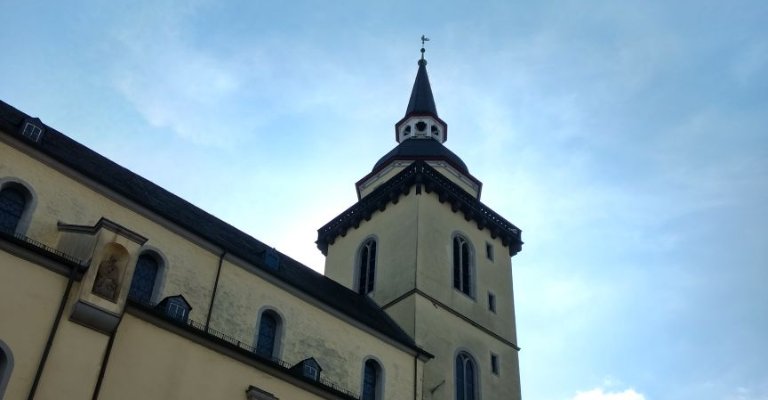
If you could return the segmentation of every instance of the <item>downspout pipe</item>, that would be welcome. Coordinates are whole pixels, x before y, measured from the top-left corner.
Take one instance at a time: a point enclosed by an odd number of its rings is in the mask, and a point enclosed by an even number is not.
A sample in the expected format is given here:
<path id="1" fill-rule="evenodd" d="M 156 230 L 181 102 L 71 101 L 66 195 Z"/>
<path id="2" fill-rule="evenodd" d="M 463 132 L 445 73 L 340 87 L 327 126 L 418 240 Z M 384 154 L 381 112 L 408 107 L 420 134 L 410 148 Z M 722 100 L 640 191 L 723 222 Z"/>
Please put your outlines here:
<path id="1" fill-rule="evenodd" d="M 415 355 L 414 356 L 414 371 L 413 396 L 414 400 L 418 400 L 418 354 L 417 354 Z"/>
<path id="2" fill-rule="evenodd" d="M 99 397 L 102 384 L 106 371 L 113 347 L 116 335 L 119 328 L 122 317 L 121 318 L 114 330 L 110 334 L 109 338 L 102 361 L 102 363 L 92 397 L 92 400 L 97 400 Z"/>
<path id="3" fill-rule="evenodd" d="M 223 250 L 219 258 L 217 272 L 212 293 L 208 312 L 206 317 L 205 328 L 205 332 L 209 332 L 209 326 L 214 304 L 219 282 L 221 272 L 224 258 L 227 253 Z"/>
<path id="4" fill-rule="evenodd" d="M 62 316 L 74 282 L 78 267 L 72 266 L 69 275 L 67 285 L 61 299 L 60 304 L 51 329 L 32 384 L 29 393 L 28 400 L 34 399 L 42 374 L 53 344 Z"/>

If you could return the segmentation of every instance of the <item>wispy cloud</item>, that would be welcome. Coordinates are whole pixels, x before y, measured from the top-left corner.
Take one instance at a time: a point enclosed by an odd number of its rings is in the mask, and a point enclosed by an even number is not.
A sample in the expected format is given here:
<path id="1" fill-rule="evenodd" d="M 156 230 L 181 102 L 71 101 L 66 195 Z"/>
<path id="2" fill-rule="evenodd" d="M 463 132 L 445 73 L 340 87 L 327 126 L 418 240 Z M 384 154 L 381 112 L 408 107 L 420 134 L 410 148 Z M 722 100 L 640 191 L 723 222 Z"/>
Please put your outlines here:
<path id="1" fill-rule="evenodd" d="M 646 399 L 644 395 L 630 388 L 622 391 L 606 391 L 602 388 L 596 388 L 583 392 L 579 392 L 570 399 L 573 400 L 644 400 Z"/>

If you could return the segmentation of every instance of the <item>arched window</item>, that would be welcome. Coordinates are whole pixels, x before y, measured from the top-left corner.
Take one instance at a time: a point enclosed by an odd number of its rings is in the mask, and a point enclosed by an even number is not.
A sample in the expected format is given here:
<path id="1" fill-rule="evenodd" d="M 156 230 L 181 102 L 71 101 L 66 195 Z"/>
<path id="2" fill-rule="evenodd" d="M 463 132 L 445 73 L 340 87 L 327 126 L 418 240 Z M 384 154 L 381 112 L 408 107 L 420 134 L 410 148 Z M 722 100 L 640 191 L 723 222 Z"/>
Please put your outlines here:
<path id="1" fill-rule="evenodd" d="M 22 186 L 15 184 L 4 186 L 0 192 L 0 231 L 8 233 L 15 233 L 27 205 L 27 200 L 26 191 Z"/>
<path id="2" fill-rule="evenodd" d="M 474 297 L 472 281 L 473 280 L 472 261 L 472 252 L 468 240 L 462 236 L 456 235 L 453 239 L 453 287 L 471 297 Z"/>
<path id="3" fill-rule="evenodd" d="M 256 347 L 255 352 L 260 355 L 265 357 L 272 358 L 276 357 L 281 325 L 281 321 L 279 316 L 273 311 L 267 310 L 262 313 L 260 320 L 257 334 Z"/>
<path id="4" fill-rule="evenodd" d="M 361 400 L 378 400 L 383 398 L 382 387 L 382 370 L 379 364 L 375 360 L 369 359 L 364 363 L 363 379 Z"/>
<path id="5" fill-rule="evenodd" d="M 456 397 L 457 400 L 475 400 L 478 398 L 477 391 L 477 370 L 475 362 L 470 355 L 465 352 L 461 352 L 456 356 L 455 375 Z"/>
<path id="6" fill-rule="evenodd" d="M 360 249 L 359 255 L 358 276 L 358 293 L 363 294 L 367 294 L 373 291 L 374 287 L 376 260 L 376 252 L 377 244 L 375 239 L 369 239 L 364 242 Z"/>
<path id="7" fill-rule="evenodd" d="M 13 368 L 13 358 L 12 354 L 10 350 L 4 342 L 0 339 L 0 399 L 2 399 L 9 382 L 11 373 Z"/>
<path id="8" fill-rule="evenodd" d="M 158 257 L 149 253 L 143 253 L 138 258 L 133 276 L 129 293 L 129 298 L 138 302 L 147 304 L 151 302 L 157 281 L 158 273 L 160 272 L 161 264 L 158 260 Z"/>

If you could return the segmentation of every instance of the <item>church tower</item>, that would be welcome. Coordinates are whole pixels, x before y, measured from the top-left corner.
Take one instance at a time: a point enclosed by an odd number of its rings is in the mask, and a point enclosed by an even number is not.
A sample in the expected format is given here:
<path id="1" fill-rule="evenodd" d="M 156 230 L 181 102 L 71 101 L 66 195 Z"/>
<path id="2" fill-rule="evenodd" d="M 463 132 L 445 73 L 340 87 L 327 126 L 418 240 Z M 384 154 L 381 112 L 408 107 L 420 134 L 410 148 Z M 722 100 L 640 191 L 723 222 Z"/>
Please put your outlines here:
<path id="1" fill-rule="evenodd" d="M 396 147 L 381 158 L 369 173 L 356 183 L 358 202 L 318 230 L 317 246 L 326 256 L 325 272 L 327 276 L 358 292 L 364 301 L 372 300 L 388 313 L 422 348 L 435 356 L 424 364 L 421 383 L 421 399 L 499 400 L 520 399 L 520 387 L 513 293 L 511 259 L 521 248 L 521 230 L 480 202 L 482 183 L 470 173 L 465 163 L 443 144 L 448 138 L 447 124 L 438 116 L 422 49 L 415 81 L 404 117 L 395 124 Z"/>

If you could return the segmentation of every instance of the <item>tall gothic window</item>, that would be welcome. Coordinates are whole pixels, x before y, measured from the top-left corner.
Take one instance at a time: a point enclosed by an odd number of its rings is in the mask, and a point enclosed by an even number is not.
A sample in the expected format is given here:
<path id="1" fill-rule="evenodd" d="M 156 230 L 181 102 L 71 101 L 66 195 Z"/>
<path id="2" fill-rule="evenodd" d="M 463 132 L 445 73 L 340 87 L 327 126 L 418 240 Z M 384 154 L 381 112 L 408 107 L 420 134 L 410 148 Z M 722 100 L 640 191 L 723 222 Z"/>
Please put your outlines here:
<path id="1" fill-rule="evenodd" d="M 370 359 L 365 362 L 364 367 L 363 385 L 362 390 L 361 400 L 376 400 L 380 399 L 382 395 L 381 390 L 381 368 L 376 361 Z"/>
<path id="2" fill-rule="evenodd" d="M 471 297 L 473 296 L 472 283 L 472 263 L 470 246 L 468 240 L 461 236 L 456 235 L 453 239 L 453 287 Z"/>
<path id="3" fill-rule="evenodd" d="M 465 352 L 460 352 L 456 358 L 455 372 L 456 400 L 477 400 L 477 368 L 471 356 Z"/>
<path id="4" fill-rule="evenodd" d="M 262 356 L 270 358 L 275 357 L 277 343 L 280 325 L 280 318 L 276 313 L 270 310 L 262 312 L 257 334 L 256 353 Z"/>
<path id="5" fill-rule="evenodd" d="M 140 255 L 137 262 L 135 271 L 133 276 L 129 293 L 129 297 L 133 300 L 143 303 L 150 303 L 160 269 L 160 264 L 155 256 L 145 253 Z"/>
<path id="6" fill-rule="evenodd" d="M 8 233 L 14 233 L 16 230 L 23 214 L 27 204 L 26 196 L 22 189 L 13 184 L 12 186 L 8 186 L 0 190 L 0 231 Z"/>
<path id="7" fill-rule="evenodd" d="M 358 271 L 358 292 L 361 294 L 367 294 L 373 291 L 374 286 L 376 259 L 376 247 L 377 247 L 375 239 L 369 239 L 364 242 L 360 249 Z"/>

